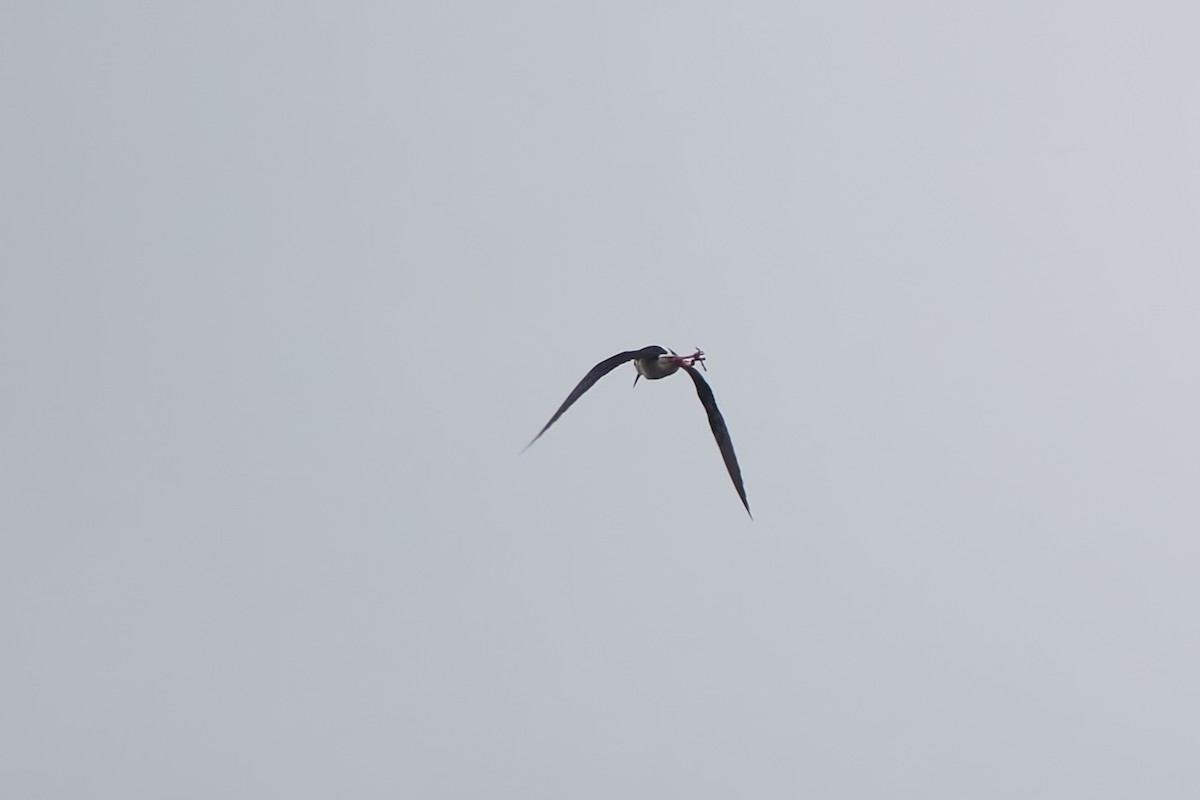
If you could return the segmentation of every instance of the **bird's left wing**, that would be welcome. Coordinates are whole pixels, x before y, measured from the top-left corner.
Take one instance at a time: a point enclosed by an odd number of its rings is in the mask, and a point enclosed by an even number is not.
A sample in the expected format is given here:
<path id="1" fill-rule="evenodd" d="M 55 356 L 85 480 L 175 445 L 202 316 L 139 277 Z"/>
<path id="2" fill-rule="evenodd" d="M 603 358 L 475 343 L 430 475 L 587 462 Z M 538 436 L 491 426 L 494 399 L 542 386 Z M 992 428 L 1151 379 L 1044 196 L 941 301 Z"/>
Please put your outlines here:
<path id="1" fill-rule="evenodd" d="M 698 370 L 691 366 L 685 365 L 683 367 L 694 382 L 698 396 L 707 413 L 710 426 L 734 486 L 748 514 L 753 518 L 748 503 L 740 469 L 726 424 L 717 406 L 713 392 Z"/>
<path id="2" fill-rule="evenodd" d="M 594 366 L 577 385 L 542 429 L 524 449 L 527 449 L 558 420 L 569 407 L 573 404 L 602 377 L 620 365 L 638 358 L 644 350 L 622 352 L 602 361 Z"/>

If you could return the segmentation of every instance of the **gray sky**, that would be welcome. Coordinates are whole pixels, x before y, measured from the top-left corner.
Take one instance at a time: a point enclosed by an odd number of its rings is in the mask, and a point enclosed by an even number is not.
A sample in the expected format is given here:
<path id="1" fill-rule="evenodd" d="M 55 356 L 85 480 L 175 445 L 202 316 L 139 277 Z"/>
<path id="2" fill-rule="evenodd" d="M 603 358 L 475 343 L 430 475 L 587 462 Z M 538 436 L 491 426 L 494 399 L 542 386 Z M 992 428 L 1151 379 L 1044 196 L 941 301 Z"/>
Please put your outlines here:
<path id="1" fill-rule="evenodd" d="M 1200 796 L 1200 499 L 1200 227 L 1200 15 L 1191 3 L 1039 3 L 590 3 L 16 3 L 0 25 L 0 81 L 4 99 L 0 255 L 0 700 L 0 784 L 18 798 L 510 797 L 515 798 L 1192 798 Z M 603 380 L 527 453 L 517 454 L 589 367 L 612 353 L 649 344 L 708 351 L 711 381 L 739 452 L 756 521 L 746 519 L 685 377 L 631 387 L 631 367 Z"/>

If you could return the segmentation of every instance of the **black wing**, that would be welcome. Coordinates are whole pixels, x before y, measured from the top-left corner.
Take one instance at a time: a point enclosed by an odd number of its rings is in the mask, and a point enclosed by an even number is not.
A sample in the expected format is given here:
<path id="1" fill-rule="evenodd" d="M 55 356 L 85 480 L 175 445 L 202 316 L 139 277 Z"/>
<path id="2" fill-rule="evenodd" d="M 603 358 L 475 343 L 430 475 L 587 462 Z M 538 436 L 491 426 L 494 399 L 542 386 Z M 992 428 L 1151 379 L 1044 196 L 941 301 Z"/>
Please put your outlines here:
<path id="1" fill-rule="evenodd" d="M 744 487 L 740 469 L 725 422 L 717 406 L 713 392 L 698 370 L 686 364 L 683 368 L 687 371 L 696 386 L 697 394 L 707 413 L 710 426 L 732 481 L 745 508 L 752 518 Z"/>
<path id="2" fill-rule="evenodd" d="M 645 354 L 650 348 L 643 348 L 642 350 L 622 352 L 603 361 L 594 366 L 577 385 L 542 429 L 524 449 L 527 449 L 558 420 L 569 407 L 573 404 L 602 377 L 620 365 L 633 360 Z"/>

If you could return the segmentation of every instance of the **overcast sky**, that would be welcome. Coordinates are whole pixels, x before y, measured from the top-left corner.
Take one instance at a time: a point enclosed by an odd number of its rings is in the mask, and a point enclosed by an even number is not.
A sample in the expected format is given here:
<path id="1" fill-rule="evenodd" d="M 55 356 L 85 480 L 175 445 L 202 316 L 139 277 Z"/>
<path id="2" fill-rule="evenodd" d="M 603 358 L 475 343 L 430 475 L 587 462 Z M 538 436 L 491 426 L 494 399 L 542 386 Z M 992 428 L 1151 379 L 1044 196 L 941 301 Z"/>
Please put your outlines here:
<path id="1" fill-rule="evenodd" d="M 9 3 L 0 26 L 0 388 L 0 784 L 11 798 L 915 798 L 1200 798 L 1200 86 L 1199 11 L 1187 2 L 823 3 L 117 3 Z M 522 448 L 594 362 L 649 343 L 708 352 L 709 378 L 738 450 L 755 519 L 746 518 L 685 376 L 631 387 L 632 366 L 603 380 L 525 454 Z"/>

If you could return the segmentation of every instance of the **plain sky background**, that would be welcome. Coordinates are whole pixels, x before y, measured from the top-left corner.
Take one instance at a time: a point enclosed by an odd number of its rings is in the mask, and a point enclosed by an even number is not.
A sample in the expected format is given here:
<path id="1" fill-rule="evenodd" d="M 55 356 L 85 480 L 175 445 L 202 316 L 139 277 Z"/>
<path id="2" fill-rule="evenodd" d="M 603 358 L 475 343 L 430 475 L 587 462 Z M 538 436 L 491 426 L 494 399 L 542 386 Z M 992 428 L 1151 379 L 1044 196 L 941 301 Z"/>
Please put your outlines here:
<path id="1" fill-rule="evenodd" d="M 1185 798 L 1200 798 L 1200 13 L 1193 2 L 1006 2 L 1002 3 L 291 3 L 15 2 L 0 24 L 0 388 L 0 791 L 10 798 Z M 686 378 L 631 386 L 632 367 L 603 380 L 527 453 L 517 455 L 587 369 L 612 353 L 649 344 L 708 351 L 711 381 L 740 455 L 755 521 L 741 509 Z"/>

